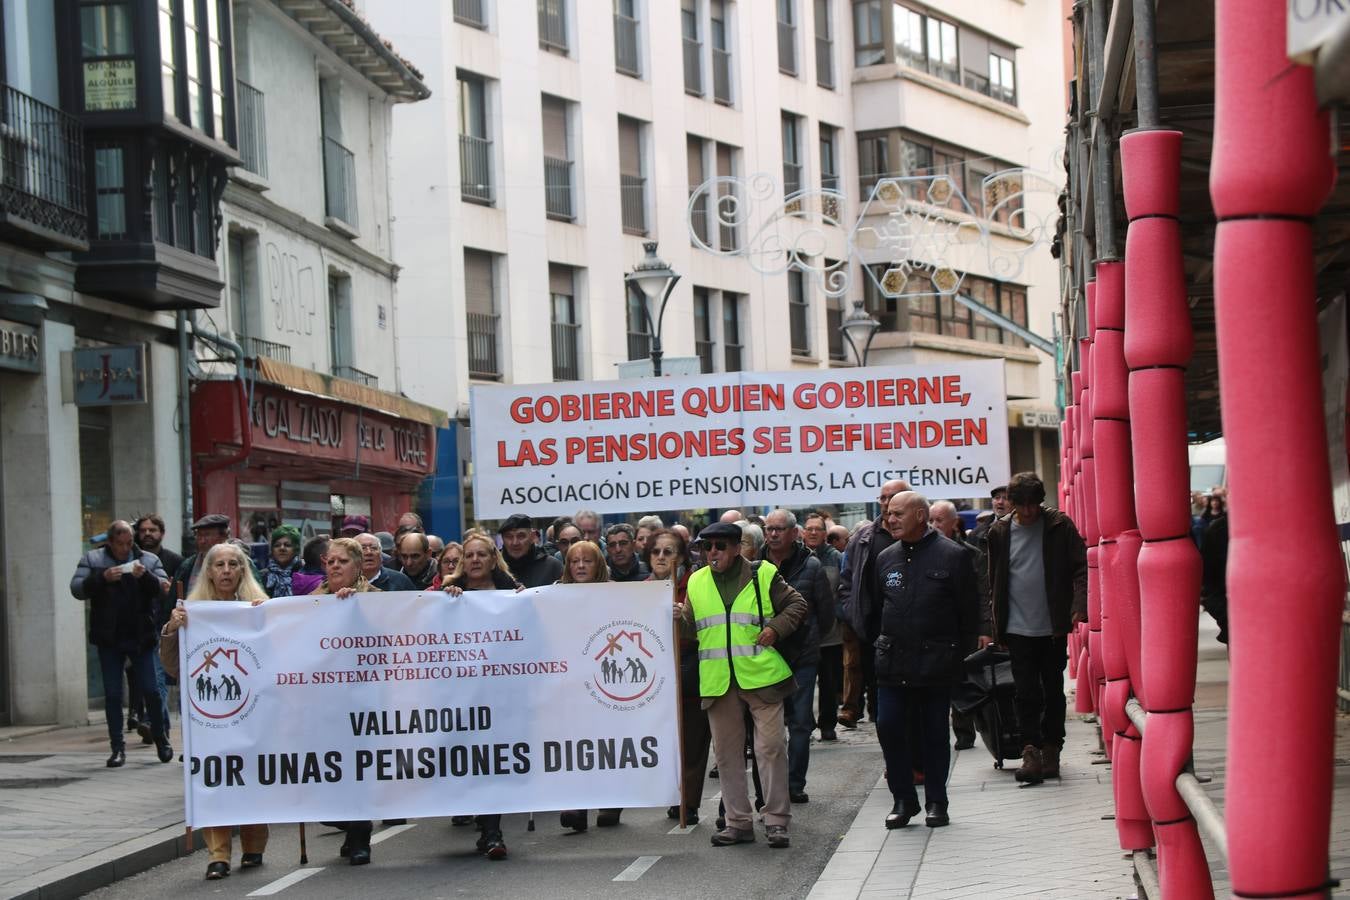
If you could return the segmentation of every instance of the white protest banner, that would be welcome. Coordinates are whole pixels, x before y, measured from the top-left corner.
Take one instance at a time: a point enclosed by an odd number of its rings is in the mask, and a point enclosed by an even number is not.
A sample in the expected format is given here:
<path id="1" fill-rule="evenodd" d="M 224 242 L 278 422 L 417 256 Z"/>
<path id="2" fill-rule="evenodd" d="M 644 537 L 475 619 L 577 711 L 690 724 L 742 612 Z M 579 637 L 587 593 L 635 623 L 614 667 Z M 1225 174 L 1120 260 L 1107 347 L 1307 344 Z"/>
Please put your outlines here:
<path id="1" fill-rule="evenodd" d="M 1009 480 L 1008 432 L 1003 360 L 775 373 L 746 373 L 625 381 L 476 386 L 472 390 L 474 498 L 477 517 L 492 521 L 523 510 L 534 516 L 570 513 L 584 507 L 603 513 L 875 500 L 884 481 L 901 477 L 931 499 L 979 497 Z"/>
<path id="2" fill-rule="evenodd" d="M 671 583 L 553 585 L 523 592 L 470 592 L 454 599 L 440 592 L 401 592 L 273 599 L 256 606 L 227 602 L 191 602 L 180 651 L 187 822 L 194 827 L 229 824 L 356 820 L 607 807 L 665 807 L 678 802 L 678 700 Z"/>

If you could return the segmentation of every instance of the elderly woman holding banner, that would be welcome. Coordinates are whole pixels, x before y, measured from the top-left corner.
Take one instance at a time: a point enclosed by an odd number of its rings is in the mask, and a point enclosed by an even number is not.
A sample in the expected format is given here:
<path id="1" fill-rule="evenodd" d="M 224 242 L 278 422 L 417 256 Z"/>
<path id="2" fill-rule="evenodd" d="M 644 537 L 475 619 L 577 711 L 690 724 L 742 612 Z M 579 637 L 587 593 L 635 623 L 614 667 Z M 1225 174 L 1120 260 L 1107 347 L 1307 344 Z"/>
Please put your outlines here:
<path id="1" fill-rule="evenodd" d="M 462 555 L 459 566 L 445 582 L 443 590 L 451 596 L 458 596 L 466 591 L 487 590 L 523 590 L 522 586 L 515 579 L 491 536 L 480 528 L 473 528 L 465 534 L 462 541 Z M 483 814 L 476 817 L 480 835 L 477 842 L 477 849 L 493 862 L 506 859 L 508 852 L 502 835 L 500 814 Z"/>
<path id="2" fill-rule="evenodd" d="M 372 593 L 380 591 L 368 582 L 362 573 L 362 546 L 353 538 L 341 537 L 331 540 L 324 562 L 326 579 L 312 591 L 313 595 L 333 595 L 340 599 L 345 599 L 357 593 Z M 333 823 L 345 832 L 346 838 L 339 851 L 340 856 L 347 858 L 352 866 L 365 865 L 371 861 L 371 838 L 373 824 L 370 820 Z"/>
<path id="3" fill-rule="evenodd" d="M 267 594 L 254 578 L 249 560 L 242 549 L 229 542 L 211 547 L 206 553 L 201 568 L 202 573 L 186 600 L 187 604 L 202 601 L 247 601 L 257 605 L 267 599 Z M 209 856 L 205 879 L 216 880 L 229 876 L 232 851 L 231 826 L 216 826 L 202 829 Z M 181 604 L 173 612 L 161 633 L 160 658 L 166 672 L 175 678 L 179 677 L 179 631 L 188 625 L 188 610 Z M 240 868 L 245 869 L 261 866 L 269 832 L 267 824 L 245 824 L 239 826 L 242 849 Z"/>

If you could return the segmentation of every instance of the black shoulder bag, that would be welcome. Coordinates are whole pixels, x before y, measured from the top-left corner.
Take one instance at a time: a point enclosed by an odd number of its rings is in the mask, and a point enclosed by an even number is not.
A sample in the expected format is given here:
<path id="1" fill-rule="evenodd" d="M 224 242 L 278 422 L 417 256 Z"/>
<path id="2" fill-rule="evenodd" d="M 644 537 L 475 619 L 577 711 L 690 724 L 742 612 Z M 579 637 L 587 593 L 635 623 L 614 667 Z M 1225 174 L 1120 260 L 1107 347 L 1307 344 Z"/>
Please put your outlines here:
<path id="1" fill-rule="evenodd" d="M 795 670 L 798 661 L 804 653 L 809 628 L 804 620 L 788 637 L 779 637 L 772 646 L 783 658 L 790 668 Z M 760 562 L 756 561 L 751 564 L 752 583 L 754 588 L 761 630 L 768 625 L 764 615 L 762 595 L 758 577 Z"/>

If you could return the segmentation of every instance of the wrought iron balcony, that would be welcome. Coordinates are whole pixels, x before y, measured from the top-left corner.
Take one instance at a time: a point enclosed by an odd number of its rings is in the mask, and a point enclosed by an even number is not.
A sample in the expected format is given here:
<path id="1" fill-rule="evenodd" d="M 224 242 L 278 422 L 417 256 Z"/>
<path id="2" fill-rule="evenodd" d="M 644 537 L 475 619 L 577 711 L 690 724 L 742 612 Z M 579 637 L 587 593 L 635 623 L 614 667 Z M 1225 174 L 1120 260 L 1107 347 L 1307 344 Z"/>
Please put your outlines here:
<path id="1" fill-rule="evenodd" d="M 378 388 L 378 376 L 350 366 L 341 365 L 333 367 L 333 375 L 342 378 L 359 383 L 372 388 Z"/>
<path id="2" fill-rule="evenodd" d="M 0 235 L 16 243 L 42 250 L 74 250 L 87 248 L 89 224 L 85 196 L 85 157 L 83 132 L 77 119 L 0 82 Z"/>
<path id="3" fill-rule="evenodd" d="M 733 105 L 731 77 L 731 59 L 728 51 L 714 47 L 712 54 L 713 87 L 714 99 L 717 103 L 728 106 Z"/>
<path id="4" fill-rule="evenodd" d="M 616 69 L 621 73 L 641 78 L 641 67 L 638 40 L 638 24 L 636 19 L 615 12 L 614 18 Z"/>
<path id="5" fill-rule="evenodd" d="M 579 324 L 553 321 L 551 325 L 552 333 L 553 377 L 554 381 L 574 381 L 580 378 L 578 342 L 580 328 Z"/>
<path id="6" fill-rule="evenodd" d="M 494 198 L 491 171 L 492 140 L 465 134 L 459 136 L 460 148 L 461 192 L 462 199 L 488 204 L 493 204 Z"/>
<path id="7" fill-rule="evenodd" d="M 265 94 L 239 79 L 237 83 L 236 97 L 238 114 L 238 133 L 239 149 L 244 168 L 263 178 L 267 178 Z"/>
<path id="8" fill-rule="evenodd" d="M 695 235 L 705 244 L 709 244 L 709 232 L 708 197 L 705 193 L 693 205 L 689 215 L 690 225 Z M 691 200 L 697 193 L 698 184 L 690 187 Z"/>
<path id="9" fill-rule="evenodd" d="M 724 359 L 725 363 L 724 370 L 727 372 L 739 372 L 742 368 L 742 345 L 729 343 L 724 346 Z"/>
<path id="10" fill-rule="evenodd" d="M 565 13 L 565 0 L 538 0 L 538 29 L 540 45 L 545 48 L 567 54 L 569 49 Z"/>
<path id="11" fill-rule="evenodd" d="M 324 162 L 326 215 L 345 224 L 354 230 L 359 227 L 354 156 L 352 152 L 331 137 L 324 136 Z"/>
<path id="12" fill-rule="evenodd" d="M 575 220 L 572 180 L 572 161 L 545 156 L 545 176 L 546 212 L 549 217 L 569 221 Z"/>
<path id="13" fill-rule="evenodd" d="M 803 187 L 802 180 L 803 165 L 785 160 L 783 167 L 783 185 L 785 198 L 790 198 L 801 191 Z"/>
<path id="14" fill-rule="evenodd" d="M 477 28 L 483 29 L 487 27 L 486 15 L 484 5 L 484 0 L 454 0 L 453 13 L 455 21 Z"/>
<path id="15" fill-rule="evenodd" d="M 291 363 L 291 349 L 289 345 L 252 337 L 245 337 L 242 341 L 246 356 L 254 358 L 265 357 L 287 363 Z"/>
<path id="16" fill-rule="evenodd" d="M 468 361 L 469 375 L 473 378 L 493 380 L 500 380 L 502 375 L 498 359 L 498 330 L 499 316 L 495 314 L 475 313 L 467 313 Z"/>
<path id="17" fill-rule="evenodd" d="M 637 234 L 647 234 L 645 186 L 645 177 L 636 175 L 621 174 L 621 195 L 622 223 L 624 231 Z"/>
<path id="18" fill-rule="evenodd" d="M 697 96 L 703 96 L 702 59 L 702 45 L 700 41 L 683 38 L 683 62 L 684 84 L 686 93 Z"/>
<path id="19" fill-rule="evenodd" d="M 695 342 L 696 355 L 700 361 L 700 372 L 703 374 L 710 374 L 714 372 L 714 363 L 713 356 L 715 344 L 711 341 L 697 340 Z"/>
<path id="20" fill-rule="evenodd" d="M 628 360 L 644 359 L 650 357 L 651 343 L 650 335 L 646 331 L 638 332 L 628 331 L 627 336 Z"/>

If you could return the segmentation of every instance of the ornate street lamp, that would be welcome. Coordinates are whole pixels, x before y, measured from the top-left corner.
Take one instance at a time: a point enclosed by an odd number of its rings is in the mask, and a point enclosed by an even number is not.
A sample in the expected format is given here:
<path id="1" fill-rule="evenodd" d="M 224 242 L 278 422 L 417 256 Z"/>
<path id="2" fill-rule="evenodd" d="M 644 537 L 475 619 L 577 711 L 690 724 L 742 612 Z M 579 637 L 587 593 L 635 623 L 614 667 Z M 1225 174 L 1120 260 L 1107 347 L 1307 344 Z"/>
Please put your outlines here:
<path id="1" fill-rule="evenodd" d="M 650 351 L 654 376 L 661 376 L 662 350 L 660 336 L 666 304 L 680 276 L 671 269 L 669 265 L 656 254 L 658 244 L 654 240 L 643 243 L 645 253 L 644 257 L 625 278 L 625 282 L 636 286 L 645 297 L 644 310 L 651 338 Z"/>
<path id="2" fill-rule="evenodd" d="M 882 324 L 863 309 L 863 299 L 853 300 L 853 308 L 839 326 L 839 331 L 852 349 L 858 366 L 865 366 L 872 341 Z"/>

